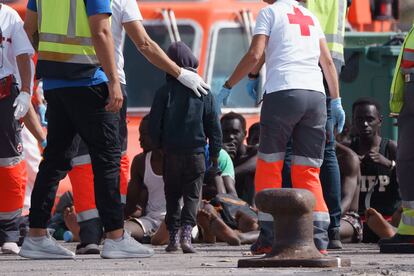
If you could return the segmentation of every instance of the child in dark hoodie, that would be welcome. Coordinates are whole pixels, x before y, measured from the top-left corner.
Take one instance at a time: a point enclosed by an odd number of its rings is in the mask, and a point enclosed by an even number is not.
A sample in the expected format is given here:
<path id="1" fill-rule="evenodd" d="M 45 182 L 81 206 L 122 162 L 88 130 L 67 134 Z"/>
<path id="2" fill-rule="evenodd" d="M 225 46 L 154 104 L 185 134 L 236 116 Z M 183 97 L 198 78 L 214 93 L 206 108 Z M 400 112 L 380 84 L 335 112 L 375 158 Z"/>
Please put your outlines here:
<path id="1" fill-rule="evenodd" d="M 180 244 L 183 253 L 196 253 L 191 244 L 191 232 L 196 223 L 196 218 L 204 175 L 206 168 L 204 150 L 208 138 L 209 146 L 209 153 L 213 166 L 217 167 L 219 152 L 221 148 L 222 136 L 219 120 L 212 93 L 198 97 L 188 88 L 184 86 L 173 77 L 167 74 L 167 82 L 157 91 L 151 108 L 149 122 L 151 140 L 162 148 L 164 153 L 164 176 L 167 213 L 165 219 L 170 238 L 169 244 L 166 248 L 166 252 L 177 251 Z M 175 42 L 168 48 L 167 55 L 179 66 L 194 71 L 198 66 L 198 61 L 188 46 L 181 42 Z M 179 201 L 182 196 L 184 205 L 181 211 Z M 177 235 L 181 226 L 181 236 Z"/>

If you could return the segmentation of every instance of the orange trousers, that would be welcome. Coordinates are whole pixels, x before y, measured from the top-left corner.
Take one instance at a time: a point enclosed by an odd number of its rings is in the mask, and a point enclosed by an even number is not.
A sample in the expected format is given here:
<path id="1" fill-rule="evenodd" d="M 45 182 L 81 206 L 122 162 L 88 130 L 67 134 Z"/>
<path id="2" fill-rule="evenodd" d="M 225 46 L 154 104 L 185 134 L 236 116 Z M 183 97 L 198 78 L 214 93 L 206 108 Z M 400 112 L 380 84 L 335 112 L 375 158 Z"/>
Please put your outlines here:
<path id="1" fill-rule="evenodd" d="M 72 169 L 69 173 L 69 177 L 71 182 L 75 208 L 78 215 L 78 222 L 79 222 L 99 217 L 95 201 L 94 185 L 93 176 L 92 166 L 89 162 L 88 164 L 74 165 Z M 124 205 L 126 202 L 126 197 L 128 182 L 129 158 L 125 153 L 121 158 L 120 175 L 120 187 L 121 201 Z"/>

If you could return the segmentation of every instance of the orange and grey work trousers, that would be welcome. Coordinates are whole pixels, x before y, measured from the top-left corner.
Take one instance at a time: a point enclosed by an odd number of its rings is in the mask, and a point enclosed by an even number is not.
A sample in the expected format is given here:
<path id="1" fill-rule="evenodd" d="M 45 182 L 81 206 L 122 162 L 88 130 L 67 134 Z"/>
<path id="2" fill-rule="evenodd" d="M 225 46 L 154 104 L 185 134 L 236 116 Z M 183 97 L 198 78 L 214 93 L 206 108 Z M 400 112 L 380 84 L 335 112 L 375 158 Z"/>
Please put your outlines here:
<path id="1" fill-rule="evenodd" d="M 77 220 L 80 226 L 80 239 L 82 244 L 99 244 L 103 234 L 102 226 L 97 208 L 95 202 L 94 183 L 93 179 L 94 177 L 89 153 L 87 145 L 79 137 L 75 138 L 80 140 L 78 151 L 76 155 L 72 160 L 72 169 L 68 174 L 71 182 L 75 209 L 77 213 Z M 127 123 L 126 119 L 127 103 L 127 97 L 125 85 L 121 84 L 124 99 L 122 107 L 120 111 L 119 136 L 122 151 L 120 163 L 120 187 L 121 203 L 125 206 L 128 181 L 129 165 L 129 160 L 127 154 Z"/>
<path id="2" fill-rule="evenodd" d="M 309 190 L 315 196 L 316 202 L 314 209 L 314 239 L 316 247 L 320 250 L 326 250 L 328 242 L 328 235 L 327 231 L 330 221 L 328 209 L 325 203 L 319 176 L 320 167 L 323 161 L 323 154 L 325 143 L 325 127 L 327 115 L 326 110 L 326 99 L 324 93 L 308 90 L 296 90 L 287 90 L 264 94 L 260 123 L 260 143 L 255 178 L 256 192 L 270 188 L 282 188 L 282 171 L 285 154 L 286 146 L 291 137 L 293 152 L 292 156 L 291 175 L 293 188 L 300 188 Z M 268 214 L 260 212 L 259 221 L 272 221 L 272 217 Z"/>
<path id="3" fill-rule="evenodd" d="M 0 246 L 6 242 L 17 242 L 19 238 L 19 227 L 18 223 L 21 215 L 24 202 L 25 191 L 27 178 L 26 175 L 26 165 L 22 155 L 23 148 L 20 134 L 22 129 L 20 121 L 14 119 L 14 110 L 13 103 L 19 92 L 17 86 L 14 84 L 6 89 L 4 86 L 0 90 Z M 0 80 L 0 85 L 3 85 L 2 80 Z"/>

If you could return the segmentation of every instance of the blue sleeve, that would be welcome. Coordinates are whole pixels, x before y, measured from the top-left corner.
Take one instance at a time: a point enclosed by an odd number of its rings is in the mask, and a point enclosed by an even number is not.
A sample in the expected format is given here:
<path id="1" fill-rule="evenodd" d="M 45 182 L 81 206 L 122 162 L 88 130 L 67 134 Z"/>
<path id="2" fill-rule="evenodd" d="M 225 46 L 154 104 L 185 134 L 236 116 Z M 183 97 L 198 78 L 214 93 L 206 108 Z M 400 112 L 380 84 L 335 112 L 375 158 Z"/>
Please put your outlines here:
<path id="1" fill-rule="evenodd" d="M 92 16 L 98 14 L 112 14 L 111 5 L 111 1 L 109 0 L 86 0 L 86 6 L 87 14 L 88 16 Z"/>
<path id="2" fill-rule="evenodd" d="M 29 0 L 27 4 L 27 8 L 30 10 L 34 12 L 37 12 L 37 7 L 36 0 Z"/>

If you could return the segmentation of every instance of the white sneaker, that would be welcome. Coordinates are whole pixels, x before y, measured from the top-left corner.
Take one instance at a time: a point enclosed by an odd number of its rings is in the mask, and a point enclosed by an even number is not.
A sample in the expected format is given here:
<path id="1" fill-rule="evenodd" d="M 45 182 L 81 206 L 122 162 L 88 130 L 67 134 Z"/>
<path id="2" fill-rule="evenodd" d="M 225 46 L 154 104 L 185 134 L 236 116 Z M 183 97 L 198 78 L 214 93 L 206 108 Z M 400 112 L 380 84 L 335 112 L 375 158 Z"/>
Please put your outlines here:
<path id="1" fill-rule="evenodd" d="M 110 239 L 105 239 L 101 255 L 102 258 L 112 259 L 125 258 L 139 258 L 150 257 L 154 254 L 154 250 L 143 245 L 138 242 L 133 238 L 132 238 L 125 230 L 121 241 L 117 241 Z"/>
<path id="2" fill-rule="evenodd" d="M 39 240 L 34 240 L 28 236 L 25 237 L 23 244 L 19 253 L 19 256 L 31 259 L 75 259 L 75 254 L 71 251 L 65 248 L 58 243 L 54 238 L 49 235 L 43 237 Z"/>
<path id="3" fill-rule="evenodd" d="M 16 243 L 12 242 L 5 242 L 2 247 L 1 249 L 2 249 L 3 254 L 18 254 L 20 250 Z"/>

